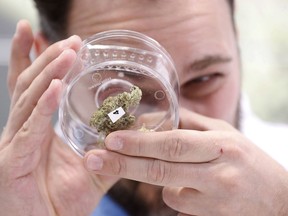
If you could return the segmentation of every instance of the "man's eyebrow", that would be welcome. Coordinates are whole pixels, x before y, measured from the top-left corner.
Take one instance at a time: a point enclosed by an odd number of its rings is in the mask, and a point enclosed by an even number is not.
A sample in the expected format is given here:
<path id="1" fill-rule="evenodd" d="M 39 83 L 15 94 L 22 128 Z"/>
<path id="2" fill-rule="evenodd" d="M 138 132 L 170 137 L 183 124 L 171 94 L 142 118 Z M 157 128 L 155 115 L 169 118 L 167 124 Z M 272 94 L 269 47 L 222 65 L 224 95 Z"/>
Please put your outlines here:
<path id="1" fill-rule="evenodd" d="M 232 58 L 228 57 L 226 57 L 219 55 L 208 55 L 201 59 L 197 60 L 194 61 L 191 65 L 190 69 L 195 70 L 202 70 L 212 65 L 222 63 L 226 63 L 232 61 Z"/>

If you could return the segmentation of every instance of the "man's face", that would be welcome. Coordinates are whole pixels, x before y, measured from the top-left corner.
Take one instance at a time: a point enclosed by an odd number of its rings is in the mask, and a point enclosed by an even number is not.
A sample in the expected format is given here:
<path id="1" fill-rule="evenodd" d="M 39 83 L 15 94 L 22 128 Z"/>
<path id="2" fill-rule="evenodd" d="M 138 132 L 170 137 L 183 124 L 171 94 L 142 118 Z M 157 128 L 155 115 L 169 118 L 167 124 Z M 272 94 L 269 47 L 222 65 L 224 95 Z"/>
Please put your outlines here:
<path id="1" fill-rule="evenodd" d="M 103 31 L 114 29 L 125 29 L 137 31 L 145 34 L 157 40 L 170 54 L 175 62 L 179 77 L 180 83 L 180 96 L 179 101 L 181 106 L 193 111 L 207 116 L 224 120 L 234 125 L 238 122 L 237 114 L 240 91 L 240 80 L 239 61 L 236 41 L 231 18 L 229 6 L 225 0 L 183 0 L 179 1 L 171 0 L 125 0 L 105 1 L 85 0 L 77 1 L 75 0 L 69 18 L 69 34 L 79 34 L 83 39 L 96 33 Z"/>

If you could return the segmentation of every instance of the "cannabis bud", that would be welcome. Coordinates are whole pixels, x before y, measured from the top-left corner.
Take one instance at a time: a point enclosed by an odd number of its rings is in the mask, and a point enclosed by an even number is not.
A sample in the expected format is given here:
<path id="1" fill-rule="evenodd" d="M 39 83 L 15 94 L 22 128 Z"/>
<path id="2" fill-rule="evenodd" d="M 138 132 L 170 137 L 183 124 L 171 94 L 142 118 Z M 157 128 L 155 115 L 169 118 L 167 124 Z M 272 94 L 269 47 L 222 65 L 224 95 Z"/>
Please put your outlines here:
<path id="1" fill-rule="evenodd" d="M 124 92 L 119 94 L 115 96 L 111 96 L 105 99 L 102 104 L 97 111 L 94 112 L 90 120 L 90 126 L 96 128 L 98 132 L 106 136 L 110 133 L 114 131 L 127 129 L 133 125 L 135 121 L 135 117 L 129 113 L 129 108 L 137 106 L 139 104 L 142 97 L 142 92 L 140 88 L 136 86 L 132 86 L 129 92 Z"/>

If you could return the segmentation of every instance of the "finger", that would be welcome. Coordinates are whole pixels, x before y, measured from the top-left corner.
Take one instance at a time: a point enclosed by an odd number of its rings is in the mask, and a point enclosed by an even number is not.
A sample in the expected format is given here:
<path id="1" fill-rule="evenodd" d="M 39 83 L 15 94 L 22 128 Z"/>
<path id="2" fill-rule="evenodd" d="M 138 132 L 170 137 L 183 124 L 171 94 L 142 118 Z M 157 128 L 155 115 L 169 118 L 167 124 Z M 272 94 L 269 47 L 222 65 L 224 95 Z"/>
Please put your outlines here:
<path id="1" fill-rule="evenodd" d="M 12 172 L 14 172 L 15 178 L 24 176 L 35 169 L 39 162 L 41 156 L 41 152 L 45 147 L 47 152 L 48 145 L 52 137 L 53 129 L 51 126 L 50 122 L 53 114 L 57 108 L 59 103 L 59 99 L 62 89 L 62 84 L 60 80 L 53 80 L 48 88 L 41 97 L 38 102 L 31 115 L 14 137 L 11 142 L 11 145 L 8 146 L 8 154 L 10 157 L 10 161 L 14 164 L 10 165 L 13 167 Z"/>
<path id="2" fill-rule="evenodd" d="M 29 67 L 23 72 L 21 74 L 17 79 L 17 83 L 13 95 L 11 102 L 11 108 L 13 107 L 19 98 L 22 93 L 29 87 L 34 79 L 43 71 L 46 66 L 54 60 L 59 57 L 59 56 L 63 51 L 67 49 L 71 49 L 75 51 L 78 51 L 81 45 L 81 39 L 77 36 L 71 36 L 71 37 L 65 40 L 56 43 L 47 48 L 33 63 L 30 67 Z"/>
<path id="3" fill-rule="evenodd" d="M 179 186 L 196 188 L 201 190 L 206 187 L 206 183 L 208 179 L 210 168 L 210 164 L 206 163 L 202 164 L 174 163 L 142 157 L 132 157 L 119 154 L 105 150 L 91 150 L 84 158 L 85 165 L 87 169 L 97 174 L 102 175 L 115 176 L 147 183 L 150 184 L 164 186 Z"/>
<path id="4" fill-rule="evenodd" d="M 204 213 L 202 209 L 203 208 L 203 204 L 208 202 L 204 200 L 204 195 L 200 192 L 196 190 L 191 188 L 175 187 L 164 187 L 162 195 L 163 195 L 163 201 L 170 207 L 175 210 L 179 212 L 182 212 L 177 216 L 182 215 L 180 216 L 193 215 L 207 215 L 207 212 Z"/>
<path id="5" fill-rule="evenodd" d="M 105 141 L 106 148 L 110 150 L 116 151 L 122 154 L 140 157 L 148 157 L 167 161 L 200 163 L 212 161 L 220 157 L 222 153 L 221 139 L 220 135 L 207 131 L 207 132 L 187 130 L 171 130 L 173 131 L 155 132 L 120 131 L 114 132 L 108 135 Z"/>
<path id="6" fill-rule="evenodd" d="M 16 83 L 17 79 L 20 73 L 24 70 L 31 64 L 30 55 L 31 48 L 34 40 L 32 30 L 30 25 L 27 21 L 23 20 L 19 21 L 16 28 L 16 32 L 12 40 L 11 54 L 10 57 L 9 70 L 7 80 L 9 92 L 10 96 L 12 96 L 12 91 L 13 93 Z"/>
<path id="7" fill-rule="evenodd" d="M 154 128 L 155 125 L 159 125 L 160 122 L 161 124 L 161 125 L 158 129 L 157 127 L 157 131 L 164 131 L 174 129 L 179 125 L 175 125 L 173 121 L 171 120 L 167 120 L 163 122 L 163 120 L 167 115 L 167 113 L 165 112 L 154 112 L 152 113 L 147 113 L 141 114 L 138 118 L 137 116 L 136 125 L 142 125 L 144 130 L 149 131 L 149 128 Z"/>
<path id="8" fill-rule="evenodd" d="M 197 130 L 201 131 L 214 130 L 237 130 L 231 126 L 231 125 L 224 121 L 223 120 L 215 119 L 201 115 L 183 108 L 181 108 L 180 111 L 180 119 L 179 128 L 184 129 Z"/>
<path id="9" fill-rule="evenodd" d="M 37 76 L 28 89 L 24 91 L 20 97 L 10 113 L 6 127 L 5 131 L 6 139 L 11 140 L 13 137 L 22 126 L 25 121 L 27 120 L 41 96 L 46 90 L 53 79 L 62 79 L 67 72 L 73 64 L 76 57 L 75 50 L 67 49 L 57 58 L 48 65 L 38 77 Z"/>

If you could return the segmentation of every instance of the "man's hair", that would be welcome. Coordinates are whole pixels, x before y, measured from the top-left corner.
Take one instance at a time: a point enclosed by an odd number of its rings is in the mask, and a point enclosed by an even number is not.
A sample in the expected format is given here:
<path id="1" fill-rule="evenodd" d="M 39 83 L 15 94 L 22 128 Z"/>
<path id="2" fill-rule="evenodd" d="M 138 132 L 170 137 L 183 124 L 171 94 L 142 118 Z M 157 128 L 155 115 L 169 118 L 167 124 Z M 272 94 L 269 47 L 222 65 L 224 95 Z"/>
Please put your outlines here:
<path id="1" fill-rule="evenodd" d="M 55 42 L 59 40 L 63 39 L 67 37 L 67 29 L 69 12 L 71 8 L 72 4 L 72 0 L 34 0 L 35 6 L 38 11 L 38 15 L 40 23 L 40 26 L 41 30 L 46 37 L 50 42 Z"/>
<path id="2" fill-rule="evenodd" d="M 57 41 L 68 37 L 67 29 L 68 25 L 68 18 L 69 14 L 72 4 L 72 0 L 34 0 L 35 6 L 38 11 L 40 22 L 40 27 L 42 31 L 46 37 L 50 42 L 55 42 Z M 233 26 L 234 24 L 234 0 L 227 0 L 228 3 L 231 9 L 231 11 L 233 22 Z"/>

